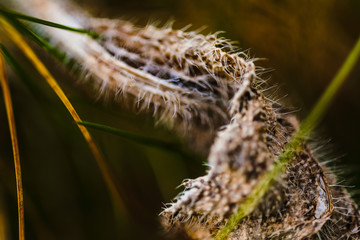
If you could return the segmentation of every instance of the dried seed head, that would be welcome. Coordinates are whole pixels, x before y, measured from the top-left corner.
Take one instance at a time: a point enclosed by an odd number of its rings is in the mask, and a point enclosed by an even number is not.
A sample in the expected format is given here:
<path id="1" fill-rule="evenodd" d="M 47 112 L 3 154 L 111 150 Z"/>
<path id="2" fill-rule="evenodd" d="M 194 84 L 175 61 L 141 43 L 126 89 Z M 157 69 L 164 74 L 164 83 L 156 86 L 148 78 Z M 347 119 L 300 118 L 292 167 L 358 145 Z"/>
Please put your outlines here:
<path id="1" fill-rule="evenodd" d="M 237 98 L 239 108 L 233 111 L 235 113 L 230 124 L 224 130 L 220 132 L 211 148 L 208 160 L 210 167 L 207 175 L 193 180 L 189 180 L 184 184 L 185 190 L 176 198 L 174 202 L 161 213 L 163 225 L 171 232 L 184 234 L 194 239 L 213 239 L 233 214 L 237 212 L 239 207 L 248 197 L 265 173 L 274 167 L 274 161 L 281 152 L 296 130 L 298 125 L 294 117 L 276 114 L 270 102 L 266 100 L 258 90 L 244 86 L 247 89 L 238 89 L 242 94 L 236 93 L 233 102 Z M 255 210 L 248 216 L 228 235 L 226 239 L 317 239 L 317 235 L 324 239 L 359 239 L 358 229 L 360 216 L 355 204 L 342 187 L 329 187 L 336 182 L 334 176 L 324 167 L 317 160 L 307 146 L 303 145 L 280 178 L 271 187 Z M 334 199 L 344 199 L 340 207 L 335 206 Z M 333 233 L 328 232 L 334 225 L 338 231 Z"/>
<path id="2" fill-rule="evenodd" d="M 92 19 L 89 27 L 103 36 L 100 42 L 107 54 L 114 56 L 113 61 L 127 64 L 127 69 L 117 68 L 115 63 L 105 66 L 112 71 L 111 76 L 105 84 L 99 80 L 108 91 L 124 93 L 129 101 L 138 103 L 139 108 L 153 113 L 158 116 L 160 121 L 164 121 L 193 138 L 199 138 L 195 141 L 200 145 L 208 146 L 212 141 L 215 130 L 220 126 L 228 123 L 229 119 L 228 109 L 230 100 L 238 88 L 242 86 L 244 81 L 250 83 L 255 76 L 255 70 L 253 62 L 240 57 L 240 53 L 234 53 L 233 47 L 224 40 L 214 35 L 205 36 L 194 32 L 185 32 L 181 30 L 174 30 L 168 27 L 159 29 L 150 25 L 143 29 L 137 28 L 128 22 L 100 19 Z M 126 79 L 131 79 L 130 84 L 123 80 L 122 75 L 126 75 Z"/>
<path id="3" fill-rule="evenodd" d="M 90 84 L 105 98 L 112 98 L 137 111 L 144 111 L 153 114 L 159 122 L 165 123 L 187 137 L 190 142 L 196 146 L 196 151 L 207 152 L 218 127 L 228 123 L 230 118 L 228 112 L 230 100 L 238 89 L 242 86 L 244 81 L 248 84 L 255 79 L 255 70 L 253 62 L 226 41 L 215 34 L 205 36 L 193 31 L 174 30 L 169 26 L 159 28 L 149 25 L 144 28 L 137 28 L 128 22 L 108 19 L 94 19 L 81 12 L 77 13 L 77 9 L 68 4 L 61 4 L 54 1 L 32 0 L 22 5 L 25 12 L 47 20 L 64 23 L 71 26 L 90 29 L 101 34 L 101 38 L 97 41 L 86 36 L 45 27 L 39 27 L 41 32 L 50 37 L 53 43 L 57 46 L 80 66 L 83 78 Z"/>

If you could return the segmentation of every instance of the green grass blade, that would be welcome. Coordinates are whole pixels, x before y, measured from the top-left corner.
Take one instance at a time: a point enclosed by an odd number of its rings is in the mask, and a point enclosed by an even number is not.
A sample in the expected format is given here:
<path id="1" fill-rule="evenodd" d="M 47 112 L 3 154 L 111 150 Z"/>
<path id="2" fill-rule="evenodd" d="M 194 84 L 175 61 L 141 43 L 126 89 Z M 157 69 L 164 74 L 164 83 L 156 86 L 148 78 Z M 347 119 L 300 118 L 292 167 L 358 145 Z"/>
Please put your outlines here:
<path id="1" fill-rule="evenodd" d="M 78 123 L 87 127 L 99 130 L 119 136 L 127 139 L 147 146 L 154 147 L 168 151 L 170 151 L 180 155 L 185 155 L 186 153 L 180 149 L 177 144 L 146 137 L 142 136 L 105 125 L 100 124 L 86 121 L 78 122 Z M 13 70 L 25 84 L 26 86 L 34 95 L 41 103 L 46 103 L 50 101 L 50 97 L 43 94 L 43 92 L 33 83 L 35 82 L 27 72 L 4 45 L 0 43 L 0 51 L 3 55 L 6 61 Z"/>
<path id="2" fill-rule="evenodd" d="M 332 81 L 311 112 L 305 120 L 301 126 L 301 130 L 305 134 L 313 129 L 319 122 L 324 115 L 326 111 L 329 107 L 336 94 L 339 90 L 341 86 L 354 67 L 359 58 L 360 54 L 360 36 L 352 50 Z"/>
<path id="3" fill-rule="evenodd" d="M 34 33 L 30 30 L 22 23 L 15 18 L 9 15 L 3 14 L 2 14 L 7 20 L 17 31 L 26 36 L 32 40 L 37 44 L 46 50 L 51 54 L 61 61 L 65 61 L 66 57 L 66 55 L 60 51 L 58 49 L 42 38 Z"/>
<path id="4" fill-rule="evenodd" d="M 30 47 L 23 39 L 21 34 L 15 29 L 7 19 L 0 16 L 0 23 L 5 32 L 11 37 L 14 42 L 30 61 L 41 76 L 42 75 L 46 82 L 52 89 L 64 105 L 75 122 L 81 121 L 81 119 L 61 88 L 60 87 L 55 79 L 35 53 Z M 101 153 L 87 129 L 81 125 L 76 125 L 79 129 L 87 143 L 99 167 L 100 171 L 103 176 L 111 195 L 114 202 L 118 208 L 120 210 L 125 213 L 127 212 L 126 208 L 119 191 L 116 186 L 114 178 L 108 166 Z"/>
<path id="5" fill-rule="evenodd" d="M 223 240 L 227 239 L 230 233 L 234 231 L 241 221 L 247 216 L 251 214 L 261 201 L 274 182 L 275 182 L 285 170 L 296 152 L 301 148 L 307 138 L 320 121 L 343 83 L 350 72 L 354 67 L 360 56 L 360 37 L 344 63 L 322 96 L 308 116 L 300 126 L 300 130 L 296 133 L 290 142 L 285 146 L 284 150 L 275 161 L 274 168 L 266 173 L 260 182 L 255 187 L 246 199 L 241 203 L 237 212 L 233 214 L 223 228 L 221 228 L 215 238 L 217 240 Z"/>
<path id="6" fill-rule="evenodd" d="M 18 19 L 20 19 L 40 24 L 60 29 L 74 32 L 82 34 L 85 34 L 95 39 L 99 38 L 100 34 L 84 29 L 75 28 L 60 24 L 48 21 L 30 16 L 20 13 L 8 10 L 3 7 L 0 6 L 0 14 Z"/>
<path id="7" fill-rule="evenodd" d="M 102 124 L 85 121 L 80 121 L 82 122 L 77 122 L 78 124 L 95 129 L 99 130 L 119 136 L 127 139 L 147 146 L 159 148 L 167 151 L 171 151 L 181 155 L 185 154 L 182 150 L 177 147 L 176 144 L 156 139 L 138 135 L 122 130 L 105 125 Z"/>
<path id="8" fill-rule="evenodd" d="M 50 101 L 48 96 L 44 96 L 46 95 L 36 86 L 35 81 L 29 73 L 23 67 L 3 44 L 0 43 L 0 51 L 4 57 L 6 62 L 11 68 L 16 75 L 18 75 L 19 79 L 21 79 L 29 90 L 29 91 L 33 93 L 34 97 L 35 97 L 40 101 L 38 102 L 46 103 Z"/>

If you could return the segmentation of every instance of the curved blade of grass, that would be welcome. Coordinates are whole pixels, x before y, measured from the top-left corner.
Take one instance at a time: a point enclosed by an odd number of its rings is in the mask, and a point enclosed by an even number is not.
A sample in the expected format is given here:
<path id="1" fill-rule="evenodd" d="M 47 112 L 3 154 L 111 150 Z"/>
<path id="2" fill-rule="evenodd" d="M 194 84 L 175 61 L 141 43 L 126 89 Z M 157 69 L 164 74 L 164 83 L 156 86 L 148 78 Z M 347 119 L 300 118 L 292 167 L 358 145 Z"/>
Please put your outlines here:
<path id="1" fill-rule="evenodd" d="M 324 115 L 324 114 L 329 107 L 331 102 L 338 91 L 357 62 L 359 58 L 360 54 L 360 37 L 351 51 L 348 56 L 346 60 L 341 67 L 322 96 L 306 119 L 304 121 L 301 126 L 300 130 L 304 132 L 303 135 L 311 131 L 319 122 Z"/>
<path id="2" fill-rule="evenodd" d="M 223 228 L 221 228 L 215 238 L 217 240 L 222 240 L 227 239 L 230 233 L 234 231 L 241 221 L 247 216 L 251 214 L 261 201 L 274 182 L 275 182 L 285 170 L 287 166 L 298 150 L 300 150 L 304 142 L 311 133 L 311 132 L 321 120 L 336 94 L 355 65 L 360 55 L 360 37 L 344 63 L 339 70 L 324 93 L 311 112 L 301 125 L 299 131 L 294 136 L 290 142 L 285 146 L 284 150 L 275 161 L 274 168 L 266 173 L 262 179 L 255 187 L 246 199 L 241 203 L 237 212 L 232 215 Z"/>
<path id="3" fill-rule="evenodd" d="M 12 104 L 10 91 L 7 78 L 6 79 L 5 67 L 5 63 L 2 54 L 0 54 L 0 80 L 6 109 L 9 127 L 11 137 L 14 162 L 16 182 L 17 194 L 18 215 L 19 233 L 19 240 L 25 240 L 24 225 L 24 209 L 23 194 L 23 190 L 21 170 L 19 150 L 14 117 Z"/>
<path id="4" fill-rule="evenodd" d="M 33 40 L 33 41 L 46 50 L 54 56 L 59 60 L 62 61 L 66 60 L 66 55 L 48 42 L 43 39 L 37 35 L 35 34 L 30 30 L 22 23 L 15 18 L 10 15 L 5 15 L 0 12 L 0 16 L 1 15 L 19 32 Z"/>
<path id="5" fill-rule="evenodd" d="M 27 89 L 29 89 L 33 94 L 36 99 L 40 102 L 44 103 L 48 103 L 52 106 L 49 102 L 50 98 L 47 92 L 41 91 L 35 84 L 35 79 L 31 75 L 16 59 L 4 45 L 0 43 L 0 50 L 5 59 L 5 60 L 12 70 L 24 83 Z"/>
<path id="6" fill-rule="evenodd" d="M 6 220 L 5 212 L 6 212 L 2 203 L 0 201 L 0 239 L 6 239 L 6 237 L 8 234 L 8 228 Z M 1 195 L 0 197 L 2 197 Z M 1 198 L 0 200 L 2 200 Z"/>
<path id="7" fill-rule="evenodd" d="M 185 151 L 180 147 L 179 148 L 180 143 L 169 142 L 156 139 L 139 135 L 126 131 L 101 124 L 87 121 L 78 122 L 78 124 L 84 125 L 86 127 L 95 129 L 119 136 L 127 139 L 147 146 L 152 147 L 175 153 L 183 157 L 185 161 L 193 163 L 195 158 L 198 159 L 201 157 L 194 154 L 196 153 L 189 153 Z M 49 97 L 37 88 L 34 83 L 35 79 L 32 79 L 31 75 L 27 72 L 9 51 L 4 45 L 0 43 L 0 49 L 7 63 L 20 78 L 24 82 L 26 86 L 30 91 L 34 93 L 34 97 L 41 103 L 47 103 L 50 101 Z M 49 107 L 52 107 L 51 103 L 49 103 Z"/>
<path id="8" fill-rule="evenodd" d="M 48 26 L 55 28 L 61 29 L 78 33 L 85 34 L 95 39 L 99 38 L 100 34 L 84 29 L 75 28 L 45 20 L 37 18 L 20 13 L 13 11 L 8 10 L 1 6 L 0 7 L 0 14 L 1 14 L 28 21 Z"/>
<path id="9" fill-rule="evenodd" d="M 156 139 L 148 137 L 137 135 L 130 132 L 125 131 L 105 125 L 86 121 L 82 121 L 77 123 L 85 126 L 113 134 L 130 140 L 147 146 L 154 147 L 165 150 L 166 151 L 170 151 L 185 157 L 185 159 L 193 158 L 195 156 L 191 156 L 187 153 L 181 150 L 176 144 Z"/>
<path id="10" fill-rule="evenodd" d="M 0 24 L 3 28 L 9 35 L 13 41 L 23 52 L 33 64 L 40 74 L 44 77 L 47 82 L 63 103 L 68 110 L 73 119 L 77 122 L 81 122 L 80 118 L 76 111 L 60 87 L 47 69 L 39 59 L 33 51 L 22 38 L 15 28 L 10 25 L 4 18 L 0 17 Z M 111 194 L 112 198 L 118 209 L 124 212 L 126 211 L 123 201 L 115 184 L 109 168 L 106 163 L 87 129 L 83 126 L 78 124 L 79 129 L 87 142 L 97 162 L 97 163 Z"/>

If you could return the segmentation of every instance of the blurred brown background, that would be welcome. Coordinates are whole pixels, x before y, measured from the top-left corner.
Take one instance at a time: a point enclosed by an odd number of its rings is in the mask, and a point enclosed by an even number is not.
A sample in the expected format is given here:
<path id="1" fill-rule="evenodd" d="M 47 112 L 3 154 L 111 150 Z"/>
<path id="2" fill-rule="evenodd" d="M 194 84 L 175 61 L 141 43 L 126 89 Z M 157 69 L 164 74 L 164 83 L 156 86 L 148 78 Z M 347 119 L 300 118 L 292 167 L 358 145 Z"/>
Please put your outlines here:
<path id="1" fill-rule="evenodd" d="M 164 203 L 170 202 L 180 190 L 175 188 L 186 178 L 192 178 L 202 175 L 206 168 L 202 165 L 205 159 L 190 160 L 172 153 L 148 147 L 99 131 L 91 131 L 113 171 L 124 198 L 128 212 L 115 213 L 109 195 L 92 156 L 71 118 L 41 79 L 16 50 L 12 50 L 35 81 L 38 92 L 31 90 L 20 80 L 9 73 L 16 117 L 24 178 L 27 239 L 165 239 L 157 217 Z M 239 48 L 249 52 L 250 57 L 265 58 L 256 63 L 272 71 L 262 76 L 269 79 L 269 85 L 277 83 L 280 89 L 276 95 L 280 98 L 287 94 L 281 101 L 287 106 L 296 107 L 299 118 L 304 119 L 336 73 L 359 36 L 360 30 L 360 0 L 278 1 L 236 0 L 220 1 L 212 0 L 184 1 L 164 0 L 153 1 L 149 0 L 116 1 L 112 0 L 83 0 L 78 2 L 96 16 L 130 19 L 141 26 L 156 21 L 164 23 L 171 19 L 175 20 L 174 27 L 181 28 L 190 23 L 193 30 L 206 25 L 204 33 L 226 31 L 221 36 L 237 41 Z M 360 128 L 359 124 L 360 106 L 359 94 L 360 86 L 360 63 L 358 63 L 335 99 L 319 128 L 316 138 L 323 160 L 340 157 L 332 166 L 340 176 L 341 184 L 354 186 L 348 190 L 355 194 L 360 188 Z M 106 124 L 135 133 L 176 141 L 169 131 L 154 127 L 151 118 L 133 114 L 117 107 L 87 99 L 86 94 L 79 83 L 74 89 L 74 79 L 60 63 L 37 48 L 41 57 L 60 82 L 83 119 Z M 4 218 L 8 239 L 17 239 L 17 220 L 14 177 L 10 141 L 2 98 L 0 104 L 0 213 L 0 221 Z"/>

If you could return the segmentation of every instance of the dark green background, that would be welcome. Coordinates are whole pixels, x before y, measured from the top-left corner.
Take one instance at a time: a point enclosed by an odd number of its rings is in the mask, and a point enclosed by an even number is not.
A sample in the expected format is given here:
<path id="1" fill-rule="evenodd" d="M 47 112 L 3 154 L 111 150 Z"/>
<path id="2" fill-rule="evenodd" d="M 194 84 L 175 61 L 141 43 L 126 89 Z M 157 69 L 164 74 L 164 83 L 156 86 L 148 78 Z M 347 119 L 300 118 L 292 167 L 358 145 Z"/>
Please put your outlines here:
<path id="1" fill-rule="evenodd" d="M 9 71 L 19 140 L 25 193 L 26 225 L 27 239 L 164 239 L 157 217 L 164 204 L 170 201 L 180 190 L 175 188 L 186 178 L 192 178 L 202 175 L 206 169 L 203 165 L 204 158 L 190 161 L 173 153 L 143 146 L 118 137 L 97 131 L 91 131 L 116 177 L 116 181 L 125 199 L 128 215 L 114 213 L 110 198 L 94 159 L 76 126 L 65 109 L 19 52 L 7 42 L 8 46 L 34 81 L 37 90 L 31 90 Z M 304 119 L 339 68 L 360 34 L 360 2 L 356 0 L 333 1 L 329 0 L 307 1 L 258 1 L 172 0 L 152 1 L 148 0 L 116 1 L 107 0 L 99 1 L 92 0 L 79 3 L 96 16 L 130 19 L 141 26 L 159 20 L 163 24 L 172 18 L 177 29 L 191 23 L 194 29 L 207 25 L 206 33 L 224 30 L 222 36 L 238 42 L 240 48 L 249 52 L 251 57 L 266 58 L 256 63 L 273 71 L 262 76 L 269 79 L 269 85 L 277 83 L 280 87 L 275 97 L 289 96 L 281 100 L 285 106 L 294 106 L 300 119 Z M 314 138 L 315 145 L 323 159 L 342 157 L 333 164 L 334 170 L 342 174 L 339 181 L 346 180 L 340 184 L 355 186 L 348 189 L 353 193 L 360 189 L 360 138 L 359 115 L 360 65 L 359 62 L 330 107 Z M 154 129 L 151 117 L 132 113 L 118 106 L 89 98 L 92 94 L 77 81 L 61 64 L 33 45 L 62 86 L 83 119 L 106 124 L 135 133 L 176 141 L 172 133 L 160 127 Z M 0 204 L 1 214 L 6 220 L 8 239 L 17 239 L 17 223 L 14 175 L 10 139 L 2 98 L 0 104 L 0 189 Z"/>

